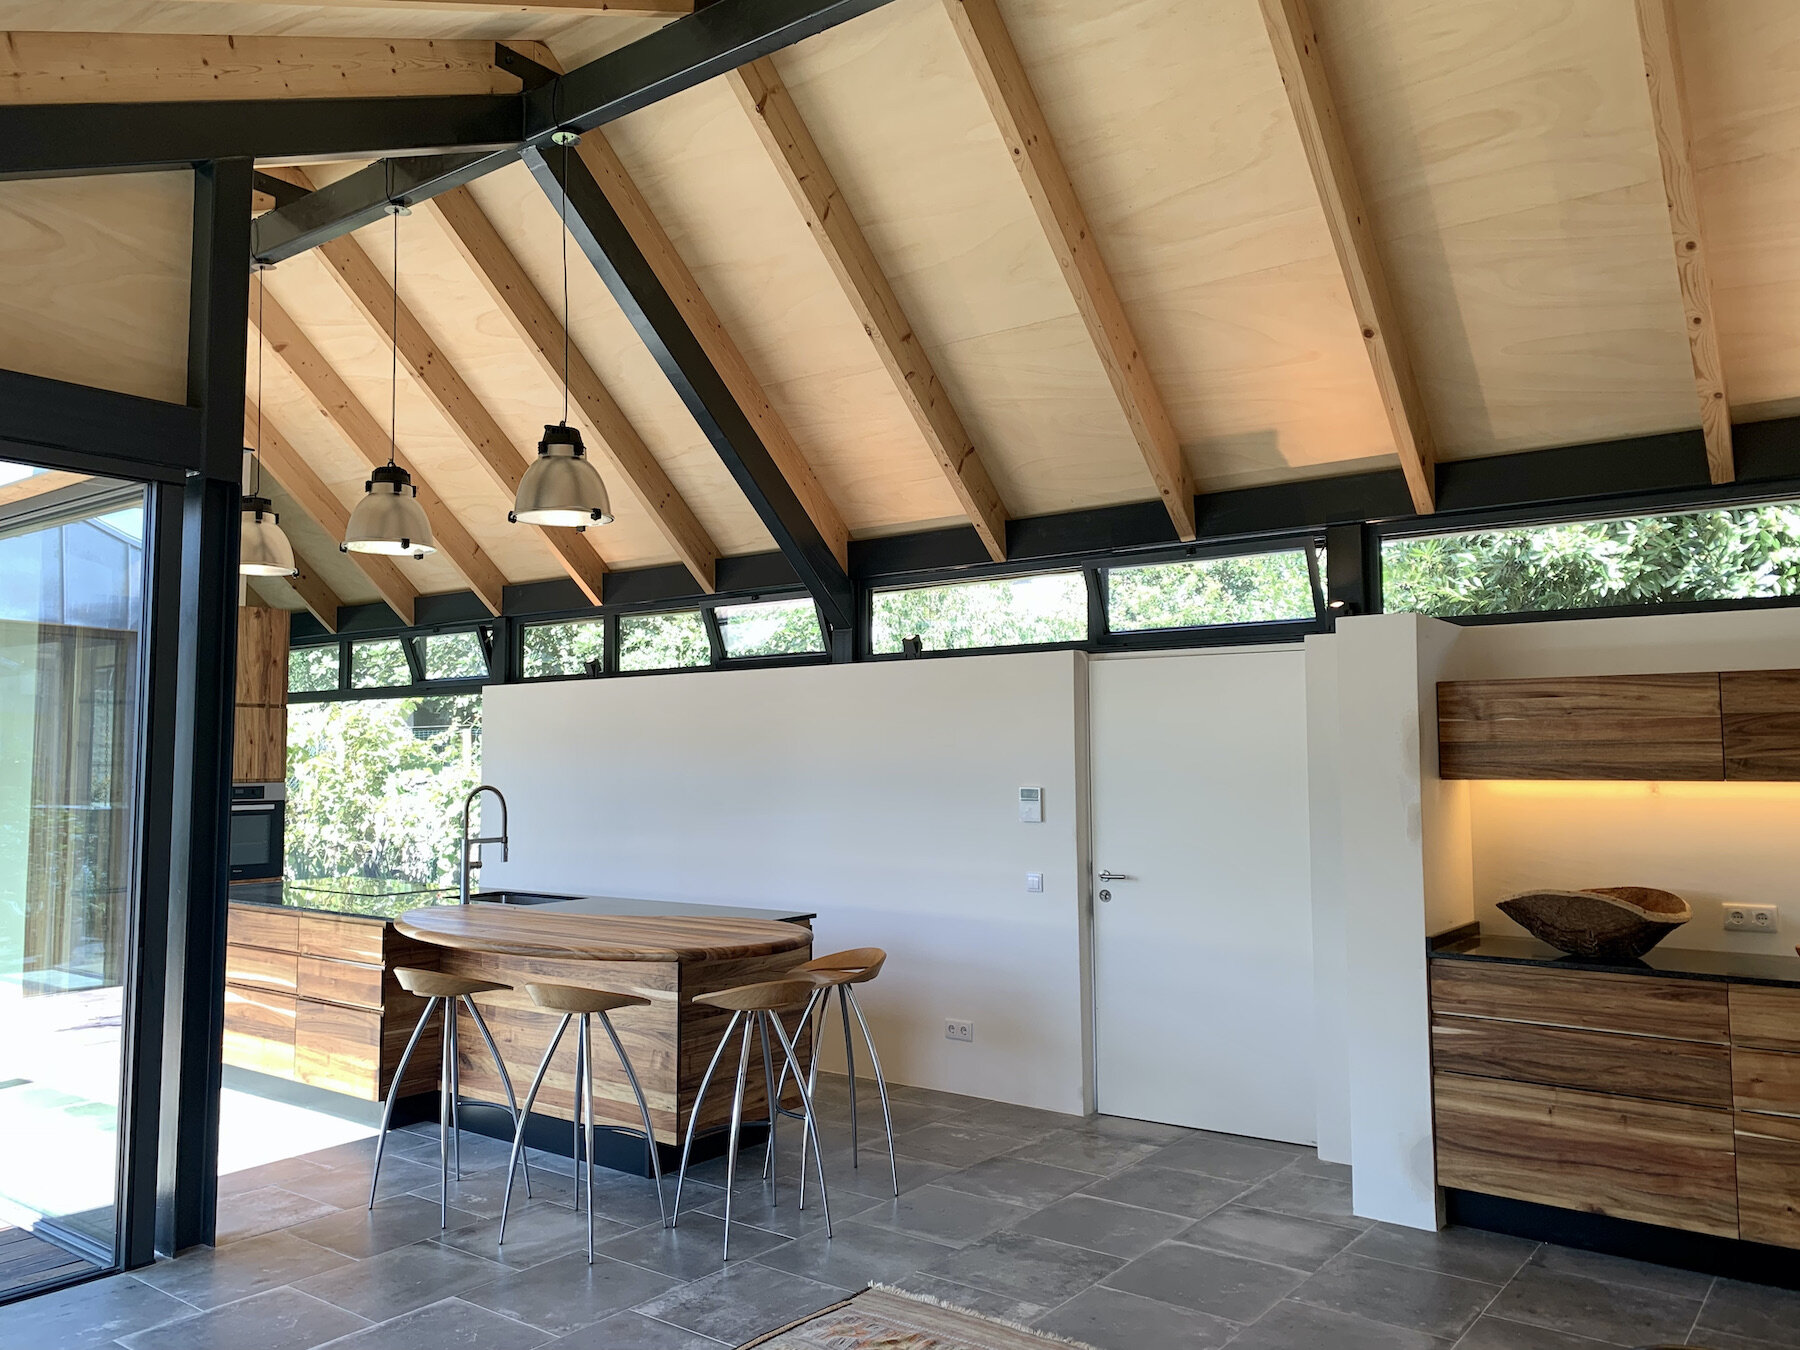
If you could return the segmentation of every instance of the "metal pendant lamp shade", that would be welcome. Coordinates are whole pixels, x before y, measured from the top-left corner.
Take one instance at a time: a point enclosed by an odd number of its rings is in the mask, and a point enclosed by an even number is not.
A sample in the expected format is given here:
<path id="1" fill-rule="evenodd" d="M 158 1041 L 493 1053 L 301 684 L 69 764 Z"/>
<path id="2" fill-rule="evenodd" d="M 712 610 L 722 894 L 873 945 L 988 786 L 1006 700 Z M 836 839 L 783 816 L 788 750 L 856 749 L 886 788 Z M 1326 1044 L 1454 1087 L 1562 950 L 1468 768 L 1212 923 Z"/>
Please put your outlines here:
<path id="1" fill-rule="evenodd" d="M 297 574 L 298 570 L 291 544 L 279 524 L 279 517 L 273 512 L 270 500 L 256 495 L 242 499 L 242 512 L 239 572 L 244 575 L 289 577 Z"/>
<path id="2" fill-rule="evenodd" d="M 422 557 L 435 549 L 430 523 L 418 500 L 408 472 L 392 463 L 375 468 L 365 486 L 365 496 L 351 511 L 342 550 L 351 552 Z"/>
<path id="3" fill-rule="evenodd" d="M 547 425 L 538 448 L 538 456 L 522 477 L 509 520 L 539 526 L 583 528 L 590 524 L 604 525 L 613 522 L 608 496 L 599 472 L 587 457 L 579 430 L 565 425 Z"/>

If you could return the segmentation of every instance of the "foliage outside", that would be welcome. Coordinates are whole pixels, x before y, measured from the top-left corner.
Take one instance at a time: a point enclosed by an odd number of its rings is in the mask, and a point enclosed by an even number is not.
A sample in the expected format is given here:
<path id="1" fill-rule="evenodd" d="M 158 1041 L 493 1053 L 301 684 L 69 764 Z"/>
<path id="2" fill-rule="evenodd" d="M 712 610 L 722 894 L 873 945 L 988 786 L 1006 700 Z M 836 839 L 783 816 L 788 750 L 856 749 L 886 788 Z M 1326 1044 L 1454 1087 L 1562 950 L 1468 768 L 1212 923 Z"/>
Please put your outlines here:
<path id="1" fill-rule="evenodd" d="M 289 692 L 318 692 L 334 690 L 338 687 L 339 665 L 339 649 L 336 643 L 326 645 L 291 648 L 289 656 Z"/>
<path id="2" fill-rule="evenodd" d="M 523 632 L 523 677 L 528 678 L 581 674 L 585 672 L 599 673 L 604 658 L 605 638 L 605 620 L 592 620 L 528 625 Z"/>
<path id="3" fill-rule="evenodd" d="M 928 651 L 1081 641 L 1086 637 L 1086 586 L 1080 572 L 1070 572 L 874 593 L 872 601 L 871 649 L 876 652 L 899 652 L 906 637 L 918 636 Z"/>
<path id="4" fill-rule="evenodd" d="M 480 637 L 473 630 L 428 635 L 421 639 L 424 676 L 425 680 L 485 678 L 489 672 Z"/>
<path id="5" fill-rule="evenodd" d="M 720 627 L 725 655 L 729 658 L 764 657 L 822 653 L 825 649 L 816 607 L 809 598 L 786 601 L 754 604 L 719 606 L 714 612 Z"/>
<path id="6" fill-rule="evenodd" d="M 351 670 L 350 687 L 359 689 L 400 687 L 412 683 L 411 673 L 400 639 L 354 642 L 351 647 Z"/>
<path id="7" fill-rule="evenodd" d="M 1108 627 L 1119 632 L 1212 625 L 1313 619 L 1316 613 L 1305 551 L 1291 551 L 1108 570 L 1107 575 Z"/>
<path id="8" fill-rule="evenodd" d="M 619 668 L 624 671 L 636 671 L 703 667 L 711 664 L 711 650 L 702 617 L 697 610 L 628 616 L 621 617 Z"/>
<path id="9" fill-rule="evenodd" d="M 1382 546 L 1382 608 L 1444 616 L 1490 614 L 1780 596 L 1800 593 L 1800 503 L 1784 504 L 1392 540 Z"/>

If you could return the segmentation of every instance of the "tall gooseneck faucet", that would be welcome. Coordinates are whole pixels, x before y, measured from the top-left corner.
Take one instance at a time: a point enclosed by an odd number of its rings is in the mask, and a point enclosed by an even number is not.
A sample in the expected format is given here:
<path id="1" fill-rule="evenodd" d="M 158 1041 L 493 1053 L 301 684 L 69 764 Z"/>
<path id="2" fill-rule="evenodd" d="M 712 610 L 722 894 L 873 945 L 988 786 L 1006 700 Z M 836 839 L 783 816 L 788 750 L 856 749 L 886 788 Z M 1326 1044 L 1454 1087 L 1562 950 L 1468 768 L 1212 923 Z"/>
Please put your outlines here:
<path id="1" fill-rule="evenodd" d="M 483 784 L 474 788 L 465 799 L 462 815 L 462 823 L 459 900 L 463 906 L 471 902 L 470 882 L 472 870 L 481 866 L 480 847 L 486 844 L 497 843 L 502 846 L 502 861 L 509 861 L 508 807 L 503 793 L 494 786 Z M 501 813 L 500 832 L 498 836 L 470 837 L 471 812 L 476 799 L 484 792 L 493 794 L 499 801 Z"/>

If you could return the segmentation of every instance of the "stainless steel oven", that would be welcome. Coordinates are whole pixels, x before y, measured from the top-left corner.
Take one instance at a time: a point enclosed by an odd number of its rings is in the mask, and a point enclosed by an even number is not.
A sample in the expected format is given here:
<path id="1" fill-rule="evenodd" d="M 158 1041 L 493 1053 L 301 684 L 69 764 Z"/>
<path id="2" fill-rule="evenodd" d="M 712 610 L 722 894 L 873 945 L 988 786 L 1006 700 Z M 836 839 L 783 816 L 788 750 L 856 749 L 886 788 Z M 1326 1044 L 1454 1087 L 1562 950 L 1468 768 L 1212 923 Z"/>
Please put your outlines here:
<path id="1" fill-rule="evenodd" d="M 278 880 L 283 876 L 286 784 L 282 782 L 233 784 L 230 829 L 229 875 L 231 881 Z"/>

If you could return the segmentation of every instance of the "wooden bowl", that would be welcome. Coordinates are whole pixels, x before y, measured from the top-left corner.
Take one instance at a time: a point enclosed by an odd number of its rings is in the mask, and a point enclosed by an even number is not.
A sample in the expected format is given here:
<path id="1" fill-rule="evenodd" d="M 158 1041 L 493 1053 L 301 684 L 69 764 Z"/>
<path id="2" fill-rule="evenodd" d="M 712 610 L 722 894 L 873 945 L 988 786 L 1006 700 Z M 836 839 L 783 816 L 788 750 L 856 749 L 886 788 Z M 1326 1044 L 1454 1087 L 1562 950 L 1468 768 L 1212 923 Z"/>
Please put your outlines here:
<path id="1" fill-rule="evenodd" d="M 1688 902 L 1666 891 L 1638 886 L 1566 891 L 1537 890 L 1520 893 L 1499 902 L 1499 909 L 1537 938 L 1566 953 L 1601 960 L 1634 960 L 1641 957 L 1672 931 L 1692 918 Z"/>

